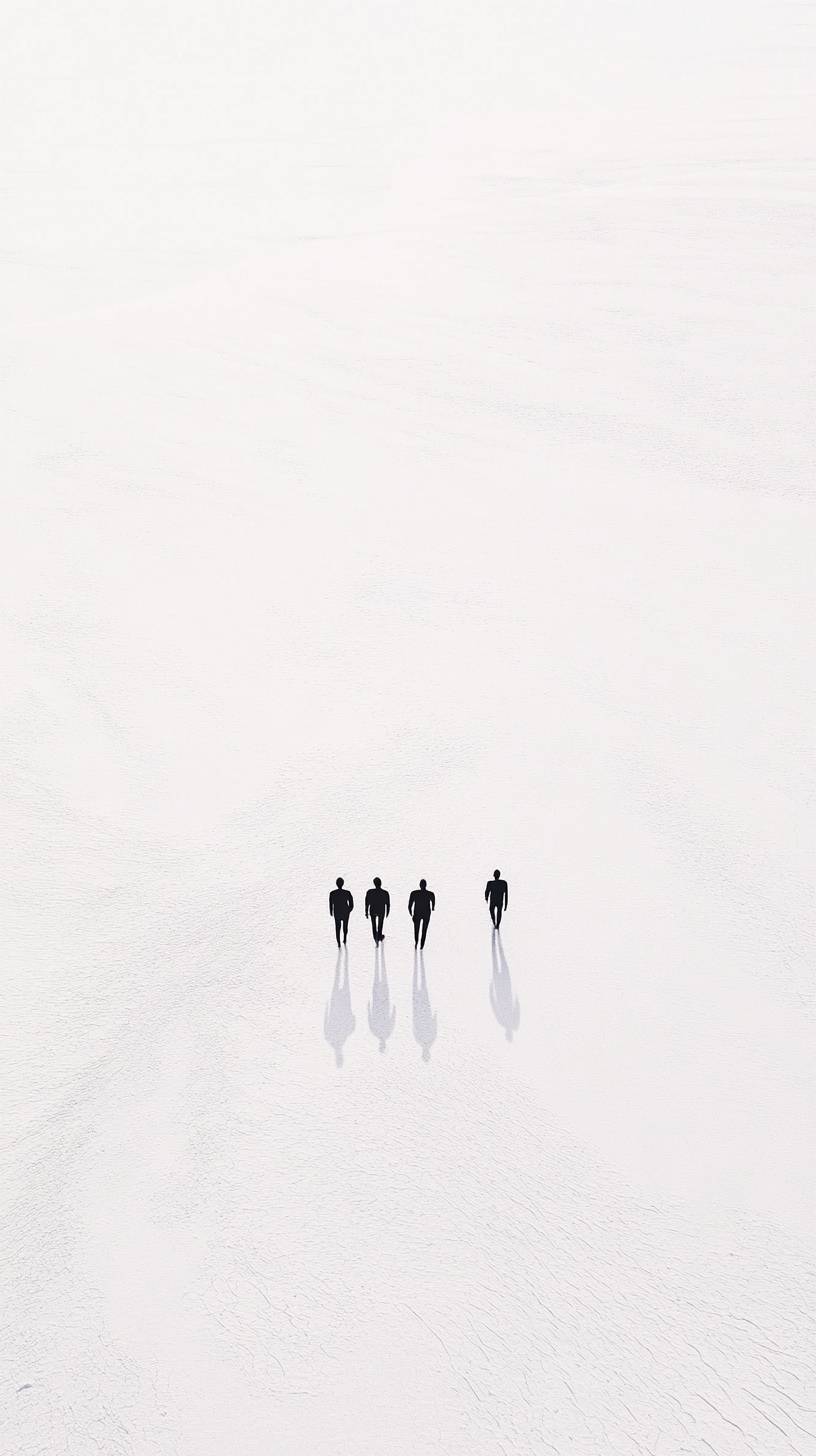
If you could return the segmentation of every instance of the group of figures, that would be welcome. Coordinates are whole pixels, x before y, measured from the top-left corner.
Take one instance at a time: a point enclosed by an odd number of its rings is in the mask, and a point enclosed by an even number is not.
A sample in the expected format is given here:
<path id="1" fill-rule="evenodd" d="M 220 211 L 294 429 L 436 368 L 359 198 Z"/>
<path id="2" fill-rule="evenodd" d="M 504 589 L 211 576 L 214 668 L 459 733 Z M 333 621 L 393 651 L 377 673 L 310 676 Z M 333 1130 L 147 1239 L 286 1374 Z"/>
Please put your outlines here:
<path id="1" fill-rule="evenodd" d="M 411 892 L 408 903 L 408 910 L 413 922 L 415 948 L 424 948 L 431 916 L 436 907 L 436 898 L 424 878 L 419 881 L 419 887 Z M 381 878 L 375 877 L 365 897 L 365 917 L 370 920 L 375 946 L 384 940 L 384 924 L 390 913 L 391 901 L 389 892 L 383 888 Z M 334 921 L 337 945 L 346 944 L 350 916 L 354 908 L 354 900 L 342 877 L 337 877 L 335 888 L 329 894 L 329 912 Z M 494 929 L 498 930 L 508 902 L 508 886 L 497 868 L 487 883 L 484 896 L 489 908 Z"/>
<path id="2" fill-rule="evenodd" d="M 342 946 L 338 951 L 331 996 L 324 1015 L 324 1035 L 334 1051 L 337 1067 L 343 1066 L 345 1043 L 356 1028 L 356 1020 L 352 1008 L 347 948 Z M 520 1025 L 520 1009 L 518 997 L 514 993 L 509 970 L 498 932 L 491 937 L 492 975 L 489 994 L 491 1007 L 509 1042 Z M 376 941 L 374 976 L 368 1008 L 368 1025 L 383 1054 L 396 1025 L 397 1009 L 391 999 L 382 942 Z M 422 1051 L 423 1061 L 429 1061 L 431 1048 L 437 1037 L 437 1015 L 432 1008 L 423 953 L 420 947 L 415 954 L 412 981 L 412 1002 L 413 1034 Z"/>

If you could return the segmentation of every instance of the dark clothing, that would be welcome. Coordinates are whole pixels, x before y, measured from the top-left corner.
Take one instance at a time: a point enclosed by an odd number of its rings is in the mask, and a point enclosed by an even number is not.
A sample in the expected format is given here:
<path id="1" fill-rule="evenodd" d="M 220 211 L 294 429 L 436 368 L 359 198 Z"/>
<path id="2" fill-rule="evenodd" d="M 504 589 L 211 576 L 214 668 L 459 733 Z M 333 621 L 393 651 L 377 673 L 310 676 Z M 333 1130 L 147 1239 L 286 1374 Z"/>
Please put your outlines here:
<path id="1" fill-rule="evenodd" d="M 341 945 L 341 929 L 343 944 L 347 943 L 349 913 L 346 909 L 345 913 L 339 913 L 335 912 L 334 918 L 336 938 L 338 947 Z"/>
<path id="2" fill-rule="evenodd" d="M 424 948 L 430 917 L 430 913 L 424 916 L 420 915 L 415 912 L 413 917 L 415 940 L 415 947 Z"/>
<path id="3" fill-rule="evenodd" d="M 487 882 L 485 893 L 485 899 L 489 904 L 491 919 L 497 929 L 501 922 L 503 910 L 507 908 L 508 900 L 508 889 L 507 882 L 502 879 L 493 878 Z"/>
<path id="4" fill-rule="evenodd" d="M 426 937 L 431 914 L 435 907 L 435 894 L 427 889 L 420 888 L 413 891 L 409 899 L 409 912 L 413 918 L 415 938 L 415 946 L 424 947 Z"/>
<path id="5" fill-rule="evenodd" d="M 347 939 L 348 923 L 350 914 L 353 909 L 353 897 L 347 889 L 338 887 L 331 892 L 329 898 L 329 904 L 330 912 L 334 919 L 337 942 L 340 946 L 340 935 L 342 927 L 344 944 Z"/>
<path id="6" fill-rule="evenodd" d="M 430 914 L 435 907 L 435 895 L 431 890 L 418 888 L 412 892 L 409 899 L 409 912 L 414 916 L 418 915 L 422 918 L 430 918 Z"/>
<path id="7" fill-rule="evenodd" d="M 343 916 L 347 917 L 353 909 L 354 904 L 352 894 L 344 888 L 338 888 L 332 890 L 329 897 L 329 904 L 330 912 L 335 916 Z"/>
<path id="8" fill-rule="evenodd" d="M 367 915 L 371 912 L 387 915 L 390 911 L 390 895 L 384 888 L 374 886 L 366 892 L 365 907 Z"/>
<path id="9" fill-rule="evenodd" d="M 493 878 L 487 882 L 485 893 L 485 900 L 489 900 L 492 906 L 493 904 L 500 903 L 503 909 L 507 907 L 508 899 L 508 889 L 507 882 L 502 879 L 497 879 Z"/>
<path id="10" fill-rule="evenodd" d="M 371 919 L 372 931 L 375 944 L 380 942 L 383 937 L 382 932 L 384 919 L 390 914 L 390 896 L 388 892 L 380 887 L 375 886 L 366 891 L 365 908 L 366 917 Z"/>

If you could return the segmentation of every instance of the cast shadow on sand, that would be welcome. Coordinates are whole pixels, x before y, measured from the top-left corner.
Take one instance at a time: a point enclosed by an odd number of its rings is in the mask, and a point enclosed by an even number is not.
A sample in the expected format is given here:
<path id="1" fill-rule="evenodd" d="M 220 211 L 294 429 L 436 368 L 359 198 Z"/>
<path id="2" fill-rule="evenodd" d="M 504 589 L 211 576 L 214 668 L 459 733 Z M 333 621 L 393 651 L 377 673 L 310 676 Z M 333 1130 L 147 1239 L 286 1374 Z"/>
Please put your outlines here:
<path id="1" fill-rule="evenodd" d="M 391 1005 L 386 969 L 384 948 L 381 942 L 375 946 L 375 969 L 370 1001 L 368 1005 L 368 1022 L 370 1030 L 379 1043 L 379 1049 L 382 1054 L 386 1051 L 386 1044 L 394 1029 L 396 1017 L 396 1007 Z"/>
<path id="2" fill-rule="evenodd" d="M 413 1023 L 413 1035 L 422 1049 L 423 1060 L 427 1062 L 430 1058 L 431 1047 L 437 1036 L 437 1015 L 432 1011 L 427 982 L 423 950 L 414 952 L 414 963 L 412 983 Z"/>
<path id="3" fill-rule="evenodd" d="M 352 1011 L 348 965 L 348 950 L 344 947 L 338 951 L 332 993 L 324 1015 L 324 1036 L 334 1050 L 337 1068 L 343 1066 L 343 1046 L 354 1030 L 357 1022 Z"/>
<path id="4" fill-rule="evenodd" d="M 492 933 L 492 979 L 490 985 L 490 1003 L 497 1021 L 504 1028 L 507 1041 L 512 1041 L 514 1032 L 518 1030 L 520 1022 L 520 1005 L 518 999 L 514 994 L 509 970 L 503 950 L 500 931 L 494 929 Z"/>

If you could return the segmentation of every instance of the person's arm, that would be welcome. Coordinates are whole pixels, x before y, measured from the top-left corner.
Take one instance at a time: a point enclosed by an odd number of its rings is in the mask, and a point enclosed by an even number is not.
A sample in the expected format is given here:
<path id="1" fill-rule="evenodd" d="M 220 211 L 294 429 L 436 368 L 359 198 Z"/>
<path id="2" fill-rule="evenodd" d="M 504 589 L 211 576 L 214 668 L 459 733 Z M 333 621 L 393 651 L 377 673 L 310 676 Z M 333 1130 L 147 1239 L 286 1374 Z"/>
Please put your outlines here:
<path id="1" fill-rule="evenodd" d="M 386 919 L 390 914 L 390 894 L 387 892 L 385 892 L 385 913 Z"/>
<path id="2" fill-rule="evenodd" d="M 490 893 L 491 882 L 489 880 L 486 886 L 485 893 L 484 897 L 486 902 L 488 900 Z"/>
<path id="3" fill-rule="evenodd" d="M 347 892 L 348 896 L 348 910 L 350 914 L 353 910 L 354 906 L 354 901 L 351 892 Z"/>
<path id="4" fill-rule="evenodd" d="M 431 911 L 435 910 L 436 898 L 434 892 L 429 892 L 430 897 L 430 901 Z"/>
<path id="5" fill-rule="evenodd" d="M 367 891 L 365 899 L 365 918 L 369 918 L 370 896 L 371 892 Z"/>
<path id="6" fill-rule="evenodd" d="M 412 891 L 408 903 L 409 914 L 413 914 L 413 910 L 416 893 L 415 891 Z"/>
<path id="7" fill-rule="evenodd" d="M 505 882 L 504 887 L 504 909 L 508 908 L 508 899 L 509 899 L 507 882 Z"/>
<path id="8" fill-rule="evenodd" d="M 333 910 L 334 892 L 332 891 L 329 896 L 329 909 L 330 917 L 334 916 L 333 915 Z"/>

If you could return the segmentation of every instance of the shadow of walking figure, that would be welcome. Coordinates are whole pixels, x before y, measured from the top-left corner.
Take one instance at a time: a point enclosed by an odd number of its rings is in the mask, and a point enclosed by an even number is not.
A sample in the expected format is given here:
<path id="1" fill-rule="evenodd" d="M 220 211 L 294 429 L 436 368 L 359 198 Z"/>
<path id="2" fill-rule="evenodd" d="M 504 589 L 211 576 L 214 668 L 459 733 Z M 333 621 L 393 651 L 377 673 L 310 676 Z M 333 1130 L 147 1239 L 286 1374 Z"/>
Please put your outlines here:
<path id="1" fill-rule="evenodd" d="M 413 1035 L 422 1049 L 423 1060 L 427 1062 L 430 1058 L 430 1049 L 437 1036 L 437 1015 L 432 1011 L 427 984 L 423 953 L 421 949 L 415 952 L 412 986 L 413 1004 Z"/>
<path id="2" fill-rule="evenodd" d="M 503 950 L 500 933 L 495 929 L 492 936 L 492 980 L 490 986 L 490 1003 L 497 1021 L 505 1030 L 506 1040 L 512 1041 L 514 1031 L 518 1030 L 520 1022 L 520 1005 L 517 997 L 514 998 L 510 973 Z"/>
<path id="3" fill-rule="evenodd" d="M 356 1021 L 352 1011 L 351 1002 L 347 950 L 338 950 L 332 994 L 324 1015 L 324 1035 L 334 1050 L 337 1067 L 343 1066 L 343 1045 L 355 1029 Z"/>
<path id="4" fill-rule="evenodd" d="M 375 950 L 375 969 L 371 997 L 368 1007 L 368 1021 L 371 1032 L 379 1041 L 379 1049 L 382 1054 L 386 1051 L 386 1041 L 394 1030 L 396 1015 L 396 1007 L 391 1005 L 385 962 L 385 957 L 382 945 L 378 944 Z"/>

